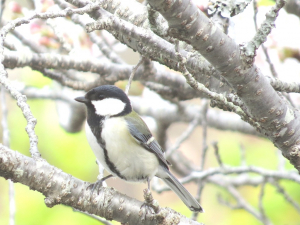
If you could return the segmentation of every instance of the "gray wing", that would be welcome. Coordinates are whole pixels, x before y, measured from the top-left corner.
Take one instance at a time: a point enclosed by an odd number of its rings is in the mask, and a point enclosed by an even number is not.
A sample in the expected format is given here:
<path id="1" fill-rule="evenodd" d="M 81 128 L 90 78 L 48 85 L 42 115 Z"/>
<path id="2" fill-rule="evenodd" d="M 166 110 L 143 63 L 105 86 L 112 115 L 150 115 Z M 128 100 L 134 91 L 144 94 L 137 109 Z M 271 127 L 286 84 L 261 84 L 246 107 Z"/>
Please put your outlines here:
<path id="1" fill-rule="evenodd" d="M 163 151 L 160 146 L 157 142 L 153 137 L 149 129 L 145 123 L 136 112 L 132 111 L 131 113 L 126 116 L 125 117 L 130 133 L 138 142 L 140 144 L 147 150 L 155 154 L 162 163 L 168 168 L 169 163 L 165 158 L 163 152 Z"/>

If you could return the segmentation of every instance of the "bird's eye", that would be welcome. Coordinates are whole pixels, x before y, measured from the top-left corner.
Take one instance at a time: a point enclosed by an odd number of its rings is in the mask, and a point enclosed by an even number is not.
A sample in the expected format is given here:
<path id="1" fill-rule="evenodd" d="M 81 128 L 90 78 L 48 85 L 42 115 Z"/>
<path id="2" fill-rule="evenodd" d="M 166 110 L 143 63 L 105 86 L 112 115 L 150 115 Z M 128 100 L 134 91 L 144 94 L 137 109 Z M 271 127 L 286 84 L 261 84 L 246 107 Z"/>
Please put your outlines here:
<path id="1" fill-rule="evenodd" d="M 102 100 L 106 97 L 104 95 L 100 95 L 98 96 L 99 100 Z"/>

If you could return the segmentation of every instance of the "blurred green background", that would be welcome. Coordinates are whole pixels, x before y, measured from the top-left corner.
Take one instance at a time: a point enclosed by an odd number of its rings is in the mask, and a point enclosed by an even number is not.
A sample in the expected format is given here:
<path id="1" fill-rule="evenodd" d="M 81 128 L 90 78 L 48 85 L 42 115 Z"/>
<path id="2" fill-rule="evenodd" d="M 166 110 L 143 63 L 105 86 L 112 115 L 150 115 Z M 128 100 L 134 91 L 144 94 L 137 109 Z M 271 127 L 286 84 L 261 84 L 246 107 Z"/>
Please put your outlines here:
<path id="1" fill-rule="evenodd" d="M 39 149 L 43 157 L 51 164 L 76 177 L 85 181 L 94 182 L 98 174 L 98 170 L 94 156 L 86 140 L 84 130 L 76 134 L 67 133 L 59 126 L 55 103 L 50 100 L 29 100 L 30 107 L 38 122 L 35 130 L 39 138 Z M 229 165 L 239 166 L 241 157 L 240 146 L 241 142 L 246 150 L 247 164 L 259 166 L 269 169 L 276 169 L 278 160 L 276 148 L 267 140 L 231 132 L 220 131 L 208 129 L 208 141 L 209 147 L 205 169 L 218 166 L 211 144 L 213 140 L 218 142 L 221 156 L 224 162 Z M 28 225 L 49 224 L 61 225 L 66 224 L 80 225 L 85 224 L 100 224 L 96 220 L 73 210 L 69 207 L 59 205 L 52 208 L 47 208 L 44 203 L 44 196 L 36 191 L 29 190 L 29 188 L 20 184 L 15 184 L 16 218 L 16 224 Z M 238 224 L 251 225 L 262 224 L 251 215 L 243 210 L 232 210 L 218 202 L 217 197 L 220 194 L 230 202 L 235 203 L 226 191 L 208 183 L 204 189 L 202 196 L 201 203 L 205 209 L 206 213 L 200 215 L 198 220 L 206 224 Z M 275 225 L 300 225 L 300 216 L 294 208 L 278 193 L 274 187 L 267 184 L 263 203 L 267 215 Z M 26 123 L 20 110 L 11 98 L 7 97 L 9 109 L 8 121 L 9 123 L 11 148 L 29 156 L 29 143 L 25 129 Z M 196 163 L 200 164 L 202 130 L 200 126 L 187 141 L 183 143 L 180 149 L 187 158 Z M 163 207 L 170 207 L 189 217 L 193 215 L 173 192 L 166 192 L 161 194 L 153 193 L 155 197 Z M 118 179 L 110 179 L 107 183 L 121 192 L 143 201 L 143 190 L 147 184 L 130 184 Z M 50 85 L 52 81 L 44 77 L 39 73 L 26 68 L 15 70 L 12 74 L 17 73 L 25 83 L 32 86 L 39 87 Z M 0 177 L 0 225 L 9 224 L 9 218 L 8 181 Z M 246 200 L 250 202 L 253 207 L 258 207 L 258 196 L 261 188 L 248 186 L 239 189 Z M 174 143 L 177 137 L 179 137 L 187 125 L 182 123 L 176 123 L 169 128 L 168 133 L 170 144 Z M 299 185 L 292 182 L 280 182 L 285 189 L 296 201 L 300 202 Z M 192 194 L 196 194 L 197 188 L 195 184 L 187 184 L 187 188 Z M 286 167 L 292 169 L 291 165 L 287 162 Z"/>
<path id="2" fill-rule="evenodd" d="M 95 162 L 95 158 L 86 140 L 84 130 L 76 134 L 67 133 L 59 125 L 55 102 L 50 100 L 29 100 L 30 107 L 38 122 L 35 130 L 39 138 L 39 149 L 42 155 L 49 163 L 78 178 L 90 182 L 95 182 L 98 174 L 98 168 Z M 208 141 L 209 146 L 205 168 L 218 167 L 211 144 L 215 140 L 219 145 L 220 154 L 224 163 L 233 166 L 240 166 L 241 158 L 240 146 L 242 143 L 246 151 L 247 164 L 258 166 L 268 169 L 276 169 L 278 164 L 277 149 L 266 139 L 213 129 L 208 129 Z M 94 219 L 73 210 L 69 207 L 59 205 L 48 209 L 44 203 L 44 196 L 36 191 L 29 190 L 29 188 L 20 184 L 14 184 L 15 190 L 16 212 L 16 225 L 63 225 L 67 224 L 78 225 L 86 224 L 91 225 L 100 223 Z M 220 195 L 233 204 L 236 203 L 226 191 L 211 184 L 206 184 L 202 193 L 201 204 L 206 212 L 199 215 L 198 221 L 208 224 L 229 225 L 233 224 L 254 225 L 262 224 L 252 215 L 242 209 L 232 210 L 218 202 L 217 196 Z M 269 219 L 276 225 L 300 225 L 300 215 L 273 186 L 267 184 L 263 201 L 263 205 Z M 9 112 L 8 119 L 10 131 L 10 148 L 29 156 L 29 144 L 28 137 L 25 131 L 26 122 L 15 101 L 7 97 Z M 202 130 L 199 126 L 190 138 L 182 144 L 180 150 L 185 156 L 199 166 L 202 146 Z M 52 84 L 51 80 L 44 77 L 39 73 L 27 68 L 22 69 L 8 70 L 10 78 L 20 79 L 28 85 L 39 87 Z M 172 191 L 160 194 L 154 193 L 154 198 L 158 200 L 162 207 L 169 207 L 189 217 L 193 215 Z M 125 182 L 118 179 L 108 179 L 107 184 L 132 197 L 143 200 L 143 190 L 147 184 L 134 184 Z M 9 224 L 9 208 L 8 181 L 0 176 L 0 225 Z M 238 188 L 244 198 L 254 207 L 258 209 L 258 196 L 262 187 L 246 187 Z M 186 128 L 188 124 L 176 123 L 169 128 L 168 135 L 170 145 L 174 143 Z M 291 197 L 300 204 L 300 196 L 299 185 L 289 181 L 284 181 L 280 183 Z M 128 52 L 121 52 L 128 63 L 135 64 L 138 59 L 138 54 L 128 57 Z M 186 184 L 187 189 L 195 196 L 198 187 L 194 184 Z M 261 0 L 258 5 L 274 5 L 274 0 Z M 285 168 L 292 169 L 288 161 Z M 0 143 L 2 136 L 2 128 L 0 128 Z M 19 4 L 25 2 L 20 0 Z"/>

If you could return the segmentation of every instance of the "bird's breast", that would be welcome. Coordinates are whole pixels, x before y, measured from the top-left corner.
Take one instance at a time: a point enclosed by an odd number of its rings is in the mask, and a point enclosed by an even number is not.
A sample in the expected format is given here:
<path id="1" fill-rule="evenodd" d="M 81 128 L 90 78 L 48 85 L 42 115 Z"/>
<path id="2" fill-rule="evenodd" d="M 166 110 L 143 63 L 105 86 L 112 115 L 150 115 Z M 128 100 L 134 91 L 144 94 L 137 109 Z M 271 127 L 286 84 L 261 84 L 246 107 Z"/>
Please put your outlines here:
<path id="1" fill-rule="evenodd" d="M 102 139 L 105 141 L 105 148 L 106 148 L 109 160 L 114 164 L 116 168 L 125 179 L 129 181 L 140 181 L 145 180 L 148 178 L 152 178 L 157 172 L 159 162 L 155 154 L 148 151 L 141 146 L 131 135 L 128 129 L 126 121 L 124 119 L 117 117 L 113 117 L 103 121 L 103 126 L 101 134 Z"/>

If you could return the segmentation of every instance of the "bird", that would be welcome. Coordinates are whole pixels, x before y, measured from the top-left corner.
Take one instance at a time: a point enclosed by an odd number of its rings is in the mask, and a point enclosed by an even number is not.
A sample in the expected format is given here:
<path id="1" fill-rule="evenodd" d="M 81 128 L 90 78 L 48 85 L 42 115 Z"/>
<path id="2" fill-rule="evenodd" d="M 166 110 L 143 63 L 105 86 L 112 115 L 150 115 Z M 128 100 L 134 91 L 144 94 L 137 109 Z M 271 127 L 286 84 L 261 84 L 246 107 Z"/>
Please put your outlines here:
<path id="1" fill-rule="evenodd" d="M 166 159 L 162 149 L 151 133 L 147 125 L 143 120 L 133 109 L 129 98 L 123 90 L 113 85 L 101 85 L 90 90 L 83 96 L 75 98 L 76 101 L 85 104 L 87 111 L 87 119 L 85 129 L 88 142 L 97 159 L 110 174 L 100 180 L 101 182 L 111 177 L 118 177 L 124 180 L 132 182 L 148 182 L 148 190 L 150 190 L 150 181 L 155 176 L 163 180 L 179 197 L 183 202 L 191 211 L 200 212 L 205 212 L 198 202 L 186 189 L 169 170 L 170 163 Z"/>

